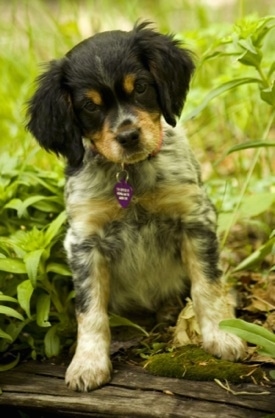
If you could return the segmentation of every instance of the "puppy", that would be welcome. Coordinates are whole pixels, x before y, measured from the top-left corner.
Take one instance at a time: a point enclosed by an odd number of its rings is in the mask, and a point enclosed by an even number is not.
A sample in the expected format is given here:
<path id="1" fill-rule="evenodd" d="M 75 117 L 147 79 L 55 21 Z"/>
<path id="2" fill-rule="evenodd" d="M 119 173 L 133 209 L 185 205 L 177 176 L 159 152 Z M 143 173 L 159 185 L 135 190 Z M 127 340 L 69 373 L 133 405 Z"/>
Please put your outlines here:
<path id="1" fill-rule="evenodd" d="M 65 247 L 72 272 L 76 296 L 76 313 L 78 325 L 77 348 L 66 374 L 66 384 L 74 390 L 89 391 L 107 383 L 111 377 L 111 364 L 109 356 L 110 338 L 108 311 L 119 313 L 141 309 L 153 313 L 174 298 L 181 296 L 190 288 L 195 312 L 201 330 L 204 348 L 216 356 L 232 360 L 242 357 L 244 350 L 241 340 L 220 330 L 218 325 L 221 320 L 235 316 L 223 290 L 216 233 L 216 213 L 203 188 L 199 166 L 192 152 L 182 129 L 175 128 L 177 118 L 181 113 L 194 67 L 191 54 L 171 35 L 163 35 L 151 29 L 146 22 L 135 26 L 131 32 L 115 31 L 100 33 L 78 44 L 61 59 L 50 63 L 48 68 L 38 79 L 37 90 L 28 105 L 28 129 L 45 149 L 65 156 L 68 162 L 65 195 L 69 226 L 65 241 Z"/>

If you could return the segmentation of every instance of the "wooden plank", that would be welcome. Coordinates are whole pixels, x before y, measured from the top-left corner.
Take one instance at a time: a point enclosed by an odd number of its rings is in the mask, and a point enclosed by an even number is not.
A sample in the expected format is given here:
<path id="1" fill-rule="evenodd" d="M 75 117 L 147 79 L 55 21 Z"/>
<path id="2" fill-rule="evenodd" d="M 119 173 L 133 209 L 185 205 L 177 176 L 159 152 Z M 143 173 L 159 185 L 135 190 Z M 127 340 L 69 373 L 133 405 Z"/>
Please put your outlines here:
<path id="1" fill-rule="evenodd" d="M 78 393 L 68 390 L 64 383 L 65 366 L 46 364 L 34 362 L 21 365 L 13 370 L 0 373 L 0 386 L 3 392 L 0 398 L 0 407 L 11 406 L 21 409 L 30 408 L 48 411 L 61 416 L 67 416 L 128 417 L 188 417 L 192 418 L 229 416 L 239 418 L 247 417 L 256 418 L 275 411 L 275 388 L 265 388 L 252 385 L 240 385 L 232 387 L 235 391 L 258 392 L 269 391 L 271 395 L 249 395 L 235 396 L 225 391 L 213 382 L 196 382 L 151 376 L 140 367 L 115 364 L 113 380 L 109 385 L 89 393 Z"/>
<path id="2" fill-rule="evenodd" d="M 77 397 L 75 393 L 70 397 L 66 397 L 58 395 L 48 395 L 33 393 L 7 393 L 1 396 L 1 400 L 7 404 L 20 409 L 24 409 L 28 408 L 49 411 L 54 413 L 63 415 L 69 413 L 76 416 L 81 412 L 84 416 L 113 417 L 128 416 L 132 418 L 136 417 L 161 418 L 171 417 L 178 418 L 186 417 L 191 418 L 199 418 L 207 416 L 207 418 L 219 418 L 222 416 L 229 417 L 248 418 L 248 413 L 246 409 L 221 403 L 216 404 L 211 402 L 182 398 L 151 391 L 135 391 L 131 394 L 127 389 L 121 390 L 113 387 L 111 391 L 104 388 L 90 394 L 81 394 Z M 263 416 L 263 413 L 259 411 L 249 411 L 249 418 L 259 418 Z"/>

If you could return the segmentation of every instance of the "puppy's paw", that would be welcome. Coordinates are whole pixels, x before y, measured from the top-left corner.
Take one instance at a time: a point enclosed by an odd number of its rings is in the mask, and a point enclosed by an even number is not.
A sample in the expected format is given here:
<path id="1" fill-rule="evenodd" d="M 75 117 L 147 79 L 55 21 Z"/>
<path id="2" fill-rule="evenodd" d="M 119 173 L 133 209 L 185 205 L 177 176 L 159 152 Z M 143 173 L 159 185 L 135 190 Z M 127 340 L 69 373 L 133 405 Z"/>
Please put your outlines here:
<path id="1" fill-rule="evenodd" d="M 226 360 L 234 361 L 239 360 L 245 357 L 245 350 L 246 346 L 244 342 L 238 337 L 232 334 L 232 335 L 218 329 L 216 329 L 203 334 L 203 348 L 210 353 L 219 358 Z"/>
<path id="2" fill-rule="evenodd" d="M 84 392 L 93 390 L 109 382 L 111 379 L 112 366 L 109 357 L 105 357 L 104 355 L 98 356 L 94 356 L 90 358 L 83 356 L 80 358 L 76 354 L 66 372 L 65 381 L 68 387 L 73 390 L 78 391 Z"/>

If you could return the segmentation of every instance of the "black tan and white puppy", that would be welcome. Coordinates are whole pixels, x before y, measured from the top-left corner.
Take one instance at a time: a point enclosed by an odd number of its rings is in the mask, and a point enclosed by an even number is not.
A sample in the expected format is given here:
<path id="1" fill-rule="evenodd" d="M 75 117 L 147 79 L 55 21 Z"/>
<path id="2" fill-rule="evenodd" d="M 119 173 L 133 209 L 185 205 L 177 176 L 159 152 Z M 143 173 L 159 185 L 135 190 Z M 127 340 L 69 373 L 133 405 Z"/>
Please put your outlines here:
<path id="1" fill-rule="evenodd" d="M 205 349 L 216 356 L 232 360 L 242 357 L 244 350 L 241 340 L 220 330 L 218 325 L 221 320 L 235 316 L 232 308 L 223 289 L 216 232 L 216 213 L 205 192 L 201 181 L 199 165 L 190 149 L 183 130 L 175 127 L 177 118 L 181 113 L 194 67 L 191 55 L 172 35 L 163 35 L 150 28 L 147 23 L 140 23 L 129 32 L 113 31 L 100 33 L 78 44 L 61 59 L 50 63 L 47 70 L 38 79 L 37 90 L 29 102 L 27 127 L 45 149 L 65 156 L 67 160 L 66 204 L 69 226 L 65 241 L 65 247 L 72 272 L 76 296 L 76 311 L 78 331 L 76 352 L 66 372 L 66 384 L 74 390 L 89 391 L 110 381 L 112 368 L 109 356 L 110 338 L 108 311 L 120 313 L 142 309 L 149 312 L 155 312 L 190 289 L 196 317 L 200 326 Z"/>

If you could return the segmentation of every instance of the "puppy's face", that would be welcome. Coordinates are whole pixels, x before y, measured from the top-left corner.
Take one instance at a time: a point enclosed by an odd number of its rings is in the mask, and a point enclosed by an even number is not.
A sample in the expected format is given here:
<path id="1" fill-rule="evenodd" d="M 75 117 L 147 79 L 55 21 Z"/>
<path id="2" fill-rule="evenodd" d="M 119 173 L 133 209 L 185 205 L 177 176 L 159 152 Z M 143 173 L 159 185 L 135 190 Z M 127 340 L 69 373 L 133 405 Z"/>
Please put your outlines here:
<path id="1" fill-rule="evenodd" d="M 150 29 L 144 23 L 137 26 L 130 32 L 114 31 L 98 34 L 82 42 L 75 47 L 61 60 L 51 62 L 48 70 L 38 78 L 38 88 L 29 103 L 28 113 L 29 117 L 28 128 L 44 148 L 65 156 L 71 166 L 80 166 L 84 154 L 83 139 L 84 137 L 94 150 L 108 160 L 115 163 L 135 163 L 146 158 L 160 147 L 162 139 L 161 124 L 161 116 L 173 127 L 176 123 L 175 117 L 180 115 L 188 88 L 191 75 L 194 67 L 189 52 L 179 47 L 179 42 L 169 35 L 162 35 Z"/>
<path id="2" fill-rule="evenodd" d="M 152 74 L 132 51 L 127 49 L 127 41 L 115 46 L 114 41 L 110 39 L 105 49 L 97 48 L 96 38 L 92 41 L 88 41 L 87 50 L 82 46 L 80 50 L 76 48 L 69 54 L 70 64 L 67 74 L 70 81 L 70 99 L 83 136 L 91 141 L 91 146 L 108 160 L 117 163 L 134 163 L 146 158 L 158 148 L 162 139 L 160 119 L 162 113 L 158 100 L 156 84 Z M 104 40 L 106 33 L 100 36 Z"/>

